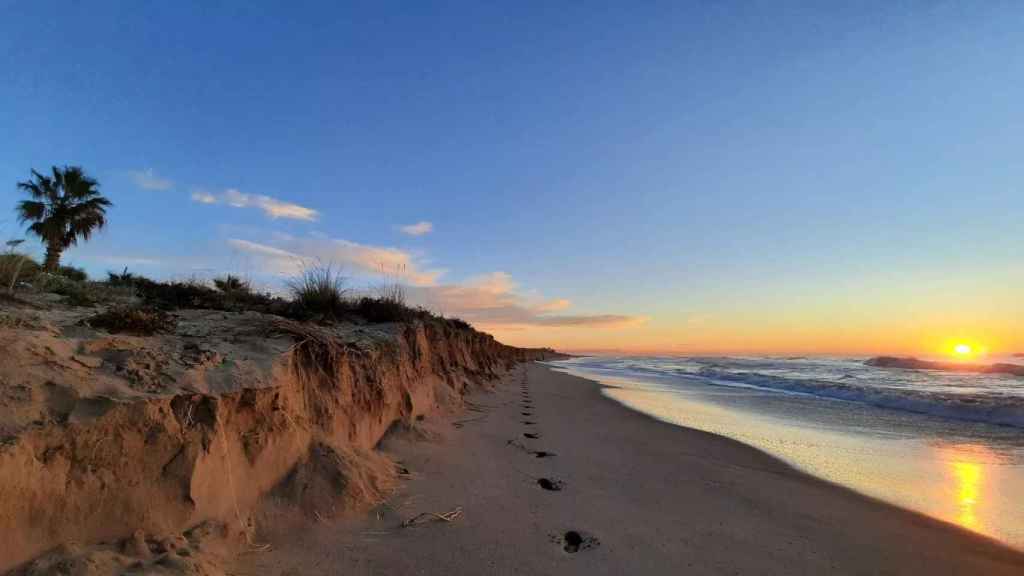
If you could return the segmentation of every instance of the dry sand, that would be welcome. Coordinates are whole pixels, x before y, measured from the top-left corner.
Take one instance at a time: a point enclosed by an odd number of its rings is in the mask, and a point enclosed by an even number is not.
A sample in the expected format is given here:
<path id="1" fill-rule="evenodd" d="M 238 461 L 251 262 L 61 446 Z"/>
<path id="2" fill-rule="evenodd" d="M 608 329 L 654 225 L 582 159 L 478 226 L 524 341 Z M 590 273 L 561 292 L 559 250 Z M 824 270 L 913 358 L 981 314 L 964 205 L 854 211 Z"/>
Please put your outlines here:
<path id="1" fill-rule="evenodd" d="M 656 421 L 603 398 L 596 383 L 530 363 L 509 374 L 494 392 L 480 392 L 470 397 L 469 411 L 447 418 L 429 416 L 416 430 L 391 434 L 381 446 L 411 472 L 386 503 L 368 516 L 313 523 L 284 514 L 264 517 L 261 538 L 273 546 L 272 551 L 242 555 L 227 572 L 240 575 L 419 574 L 1024 574 L 1024 554 L 935 520 L 890 506 L 800 473 L 768 455 L 729 439 Z M 461 512 L 450 522 L 437 518 L 405 528 L 401 524 L 421 513 Z M 566 533 L 577 532 L 583 541 L 572 539 L 566 552 Z M 550 451 L 555 455 L 538 459 L 535 451 Z M 544 489 L 545 480 L 561 490 Z"/>
<path id="2" fill-rule="evenodd" d="M 510 348 L 481 333 L 439 320 L 406 324 L 317 326 L 255 313 L 225 313 L 208 310 L 179 310 L 174 328 L 153 336 L 112 335 L 91 325 L 96 310 L 18 299 L 0 306 L 0 466 L 0 573 L 13 569 L 29 575 L 110 576 L 117 574 L 220 574 L 221 559 L 236 549 L 263 549 L 252 537 L 251 513 L 278 505 L 294 514 L 323 519 L 364 511 L 390 493 L 398 475 L 393 462 L 373 449 L 394 424 L 413 426 L 421 416 L 460 408 L 466 391 L 489 383 L 524 359 L 551 357 L 549 351 Z"/>

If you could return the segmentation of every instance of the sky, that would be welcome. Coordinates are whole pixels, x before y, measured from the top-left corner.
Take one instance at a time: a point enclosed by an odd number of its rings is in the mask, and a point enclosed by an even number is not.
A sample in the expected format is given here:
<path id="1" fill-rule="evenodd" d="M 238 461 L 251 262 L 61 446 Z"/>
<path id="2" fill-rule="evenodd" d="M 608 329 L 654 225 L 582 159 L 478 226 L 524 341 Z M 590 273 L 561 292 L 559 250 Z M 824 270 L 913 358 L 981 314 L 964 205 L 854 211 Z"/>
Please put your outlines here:
<path id="1" fill-rule="evenodd" d="M 579 351 L 684 354 L 930 354 L 963 340 L 997 353 L 1024 352 L 1024 7 L 1014 2 L 859 2 L 844 6 L 781 2 L 521 2 L 487 3 L 40 2 L 9 3 L 0 28 L 0 205 L 15 206 L 18 182 L 52 165 L 81 165 L 114 203 L 106 230 L 63 256 L 98 279 L 121 268 L 159 278 L 210 278 L 230 271 L 273 290 L 308 261 L 332 262 L 359 288 L 400 280 L 415 303 L 468 320 L 511 344 Z M 0 214 L 0 234 L 14 239 L 25 233 L 12 212 Z"/>

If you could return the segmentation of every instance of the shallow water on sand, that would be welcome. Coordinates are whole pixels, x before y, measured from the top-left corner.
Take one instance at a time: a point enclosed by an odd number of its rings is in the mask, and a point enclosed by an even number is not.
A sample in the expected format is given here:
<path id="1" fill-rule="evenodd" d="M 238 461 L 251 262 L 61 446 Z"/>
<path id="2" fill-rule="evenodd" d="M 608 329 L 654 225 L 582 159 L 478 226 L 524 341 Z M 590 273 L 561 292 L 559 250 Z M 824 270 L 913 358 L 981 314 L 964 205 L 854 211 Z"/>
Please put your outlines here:
<path id="1" fill-rule="evenodd" d="M 858 400 L 848 400 L 753 386 L 723 386 L 701 381 L 699 376 L 617 370 L 603 359 L 599 366 L 576 359 L 549 363 L 552 367 L 604 383 L 604 395 L 663 421 L 727 436 L 768 452 L 809 473 L 875 497 L 997 539 L 1019 549 L 1024 547 L 1024 429 L 885 407 Z"/>

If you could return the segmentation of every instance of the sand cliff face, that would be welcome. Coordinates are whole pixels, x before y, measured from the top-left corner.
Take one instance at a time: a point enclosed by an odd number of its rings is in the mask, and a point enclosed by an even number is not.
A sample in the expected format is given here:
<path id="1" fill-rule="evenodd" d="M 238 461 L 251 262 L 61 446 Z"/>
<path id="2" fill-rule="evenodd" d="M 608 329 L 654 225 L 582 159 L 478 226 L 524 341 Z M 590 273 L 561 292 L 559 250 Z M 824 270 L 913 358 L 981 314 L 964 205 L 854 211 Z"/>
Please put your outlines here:
<path id="1" fill-rule="evenodd" d="M 487 335 L 442 323 L 330 328 L 296 324 L 263 314 L 181 311 L 174 334 L 149 337 L 111 335 L 83 326 L 84 312 L 4 307 L 0 316 L 0 525 L 0 572 L 15 567 L 62 543 L 116 542 L 140 530 L 149 535 L 173 534 L 215 520 L 246 534 L 251 510 L 267 495 L 288 499 L 318 515 L 328 515 L 375 499 L 394 477 L 393 466 L 371 450 L 396 423 L 410 425 L 426 414 L 459 406 L 466 387 L 483 384 L 518 362 L 548 357 L 547 351 L 518 349 L 502 345 Z"/>

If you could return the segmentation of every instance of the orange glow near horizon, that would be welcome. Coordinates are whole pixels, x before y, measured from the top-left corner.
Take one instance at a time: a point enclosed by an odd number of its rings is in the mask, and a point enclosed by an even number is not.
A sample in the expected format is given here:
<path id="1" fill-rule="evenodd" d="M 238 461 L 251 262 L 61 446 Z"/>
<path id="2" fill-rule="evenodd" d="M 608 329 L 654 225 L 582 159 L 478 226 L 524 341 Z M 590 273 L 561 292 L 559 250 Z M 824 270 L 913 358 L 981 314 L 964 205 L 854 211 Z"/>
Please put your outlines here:
<path id="1" fill-rule="evenodd" d="M 914 356 L 918 358 L 972 361 L 1024 352 L 1024 334 L 1018 320 L 1024 316 L 1024 302 L 1016 288 L 1024 284 L 1024 267 L 1010 271 L 978 269 L 952 276 L 917 272 L 896 276 L 880 271 L 853 277 L 795 277 L 777 290 L 757 290 L 758 285 L 717 284 L 691 287 L 683 286 L 648 298 L 602 304 L 576 312 L 599 313 L 611 309 L 647 319 L 630 325 L 495 325 L 482 327 L 504 343 L 521 346 L 545 346 L 578 353 L 693 355 L 787 355 Z M 962 344 L 970 346 L 971 354 L 956 354 L 955 347 Z"/>
<path id="2" fill-rule="evenodd" d="M 1024 334 L 1010 326 L 973 326 L 966 330 L 930 323 L 901 326 L 838 324 L 831 326 L 784 325 L 769 321 L 746 327 L 734 322 L 708 322 L 696 325 L 681 322 L 677 325 L 656 319 L 647 324 L 616 329 L 596 329 L 571 327 L 505 326 L 480 326 L 502 342 L 512 345 L 528 347 L 550 347 L 567 352 L 618 355 L 806 355 L 907 356 L 968 362 L 983 362 L 990 356 L 1024 352 Z"/>

